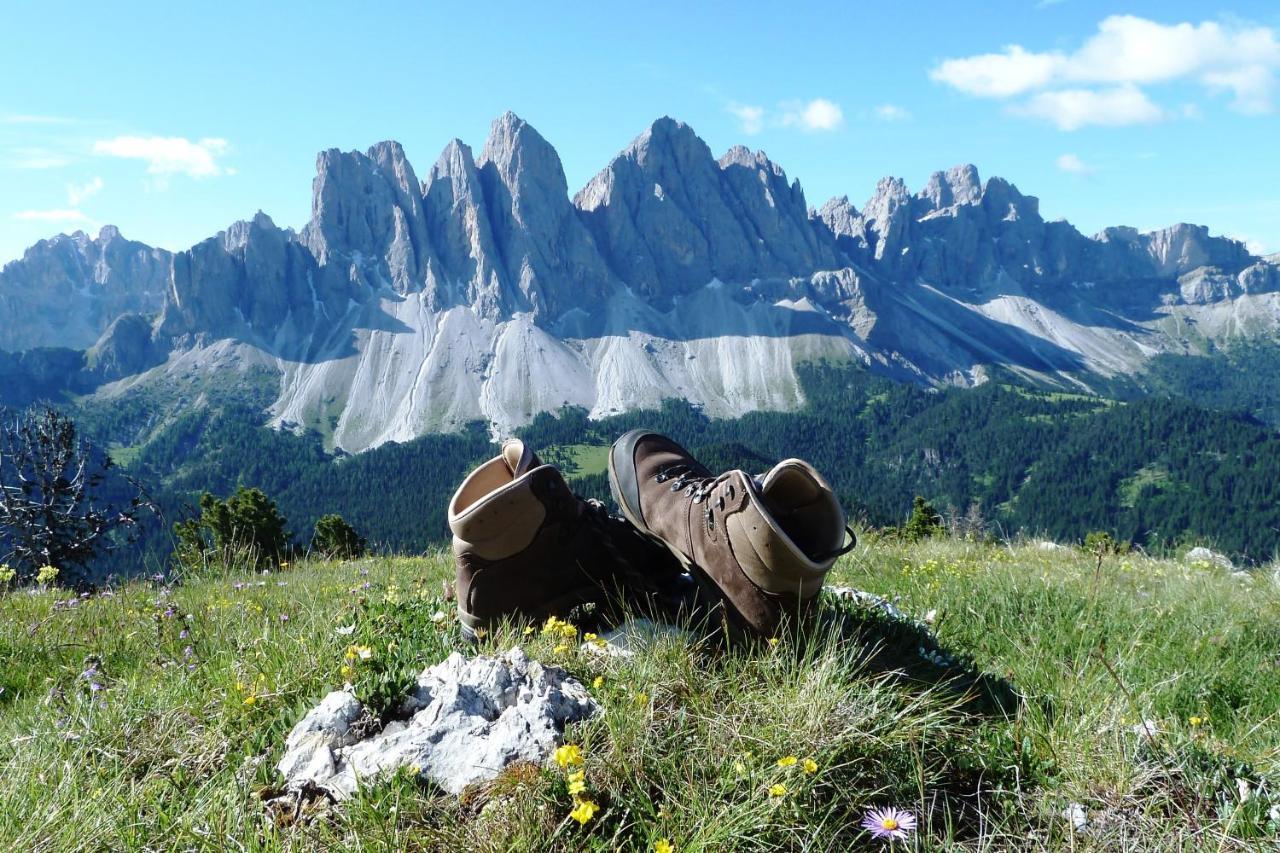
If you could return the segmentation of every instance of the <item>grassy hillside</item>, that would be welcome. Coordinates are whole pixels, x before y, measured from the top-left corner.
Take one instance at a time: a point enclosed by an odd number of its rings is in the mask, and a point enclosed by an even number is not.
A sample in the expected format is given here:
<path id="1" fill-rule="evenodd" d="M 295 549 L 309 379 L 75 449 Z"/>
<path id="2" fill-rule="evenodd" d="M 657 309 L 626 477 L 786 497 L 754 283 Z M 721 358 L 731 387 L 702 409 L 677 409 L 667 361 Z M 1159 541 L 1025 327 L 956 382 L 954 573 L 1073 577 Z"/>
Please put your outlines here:
<path id="1" fill-rule="evenodd" d="M 879 849 L 856 824 L 868 806 L 911 808 L 921 820 L 918 849 L 1255 850 L 1277 843 L 1280 824 L 1267 813 L 1280 799 L 1280 589 L 1267 573 L 1241 580 L 1212 568 L 1126 556 L 1093 557 L 1074 551 L 936 540 L 915 546 L 869 541 L 840 563 L 832 580 L 888 596 L 915 618 L 931 617 L 944 648 L 1014 682 L 1028 700 L 1016 717 L 984 713 L 938 680 L 955 671 L 914 660 L 914 636 L 871 610 L 824 600 L 822 625 L 807 635 L 716 651 L 665 640 L 631 659 L 601 659 L 511 627 L 483 639 L 481 652 L 523 645 L 533 657 L 558 663 L 590 685 L 607 711 L 566 734 L 584 750 L 587 787 L 603 810 L 582 828 L 573 820 L 563 773 L 553 768 L 517 768 L 458 799 L 395 777 L 311 823 L 279 826 L 266 816 L 260 794 L 272 786 L 284 736 L 306 708 L 340 683 L 347 638 L 334 628 L 352 624 L 373 648 L 373 662 L 354 677 L 362 697 L 464 645 L 441 592 L 452 569 L 444 556 L 293 565 L 276 575 L 205 578 L 170 587 L 148 580 L 74 603 L 57 591 L 0 595 L 0 843 L 7 849 L 649 849 L 665 838 L 678 849 Z M 1083 807 L 1089 826 L 1076 832 L 1062 812 L 1074 803 Z M 1134 729 L 1153 720 L 1154 737 Z M 890 671 L 905 662 L 911 678 Z"/>

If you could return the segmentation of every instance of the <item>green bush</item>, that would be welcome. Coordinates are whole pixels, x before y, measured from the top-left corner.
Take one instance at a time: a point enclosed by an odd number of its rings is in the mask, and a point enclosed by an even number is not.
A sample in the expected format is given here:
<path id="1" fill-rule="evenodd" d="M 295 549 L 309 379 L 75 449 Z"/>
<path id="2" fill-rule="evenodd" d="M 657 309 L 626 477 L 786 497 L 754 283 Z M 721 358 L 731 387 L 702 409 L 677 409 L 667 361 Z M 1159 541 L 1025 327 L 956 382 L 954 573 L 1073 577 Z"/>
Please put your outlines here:
<path id="1" fill-rule="evenodd" d="M 903 537 L 906 541 L 915 542 L 940 534 L 943 530 L 942 517 L 933 506 L 921 496 L 917 495 L 914 499 L 911 514 L 903 528 Z"/>
<path id="2" fill-rule="evenodd" d="M 328 514 L 321 517 L 316 523 L 311 543 L 311 550 L 315 555 L 330 559 L 353 559 L 363 556 L 366 551 L 366 540 L 339 514 Z"/>
<path id="3" fill-rule="evenodd" d="M 215 566 L 229 571 L 243 569 L 257 571 L 278 566 L 288 555 L 290 538 L 287 532 L 287 521 L 270 498 L 259 489 L 242 487 L 225 499 L 219 499 L 208 493 L 202 495 L 199 502 L 200 516 L 174 524 L 174 532 L 178 541 L 176 555 L 180 567 L 184 572 L 207 571 Z"/>

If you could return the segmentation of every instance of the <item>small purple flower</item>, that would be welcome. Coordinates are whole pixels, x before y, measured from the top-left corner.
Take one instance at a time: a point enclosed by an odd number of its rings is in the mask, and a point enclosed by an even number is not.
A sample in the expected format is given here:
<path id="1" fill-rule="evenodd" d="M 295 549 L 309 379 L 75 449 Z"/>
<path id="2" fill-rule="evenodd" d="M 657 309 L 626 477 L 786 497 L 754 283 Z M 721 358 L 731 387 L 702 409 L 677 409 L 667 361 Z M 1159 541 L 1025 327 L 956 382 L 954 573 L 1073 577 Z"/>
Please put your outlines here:
<path id="1" fill-rule="evenodd" d="M 916 819 L 911 812 L 893 807 L 888 807 L 881 809 L 873 809 L 868 812 L 861 823 L 861 827 L 870 832 L 874 838 L 880 839 L 897 840 L 905 840 L 917 825 Z"/>
<path id="2" fill-rule="evenodd" d="M 169 606 L 163 613 L 164 618 L 171 618 L 175 615 L 175 611 L 173 607 Z"/>
<path id="3" fill-rule="evenodd" d="M 188 645 L 184 648 L 183 653 L 184 658 L 190 658 L 194 652 L 193 647 Z"/>
<path id="4" fill-rule="evenodd" d="M 289 617 L 287 613 L 281 613 L 279 618 L 282 623 L 289 621 Z"/>
<path id="5" fill-rule="evenodd" d="M 96 682 L 91 682 L 89 686 L 91 691 L 91 692 L 95 693 L 100 691 L 104 688 L 100 683 Z"/>
<path id="6" fill-rule="evenodd" d="M 188 638 L 190 633 L 188 629 L 185 628 L 180 631 L 179 636 L 180 639 L 184 639 Z"/>
<path id="7" fill-rule="evenodd" d="M 242 582 L 238 582 L 232 585 L 234 590 L 240 590 L 244 588 L 246 584 Z"/>

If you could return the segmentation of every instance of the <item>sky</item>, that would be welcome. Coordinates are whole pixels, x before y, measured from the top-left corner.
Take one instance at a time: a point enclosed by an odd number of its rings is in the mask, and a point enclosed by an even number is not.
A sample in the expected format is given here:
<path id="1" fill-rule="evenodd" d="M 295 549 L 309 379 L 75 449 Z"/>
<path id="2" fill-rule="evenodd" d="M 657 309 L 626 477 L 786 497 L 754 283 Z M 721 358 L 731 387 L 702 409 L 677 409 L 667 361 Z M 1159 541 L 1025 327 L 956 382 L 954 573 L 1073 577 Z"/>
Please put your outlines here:
<path id="1" fill-rule="evenodd" d="M 510 109 L 535 126 L 560 152 L 572 194 L 660 115 L 689 123 L 718 155 L 734 143 L 762 149 L 802 185 L 811 206 L 843 194 L 860 207 L 883 175 L 900 176 L 918 190 L 933 171 L 968 161 L 1040 198 L 1045 218 L 1065 218 L 1088 234 L 1119 223 L 1147 230 L 1186 220 L 1246 241 L 1255 252 L 1280 252 L 1280 5 L 1270 0 L 1110 4 L 1077 0 L 960 3 L 730 3 L 653 0 L 646 3 L 284 3 L 76 3 L 0 0 L 0 264 L 17 257 L 39 238 L 114 224 L 130 239 L 181 250 L 262 209 L 280 225 L 300 228 L 308 219 L 316 152 L 327 148 L 364 149 L 382 139 L 400 140 L 421 178 L 455 136 L 480 151 L 492 119 Z"/>

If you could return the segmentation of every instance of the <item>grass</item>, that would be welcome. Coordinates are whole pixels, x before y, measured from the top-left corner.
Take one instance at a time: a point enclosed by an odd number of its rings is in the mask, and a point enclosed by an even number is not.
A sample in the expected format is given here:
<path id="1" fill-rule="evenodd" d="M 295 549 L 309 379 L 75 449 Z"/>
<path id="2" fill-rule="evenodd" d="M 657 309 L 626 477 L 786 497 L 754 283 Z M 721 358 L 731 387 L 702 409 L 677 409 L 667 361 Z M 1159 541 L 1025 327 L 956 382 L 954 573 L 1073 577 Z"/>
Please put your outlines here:
<path id="1" fill-rule="evenodd" d="M 355 623 L 374 653 L 382 680 L 357 674 L 357 692 L 377 691 L 400 669 L 418 670 L 455 648 L 472 654 L 451 619 L 434 622 L 452 566 L 445 555 L 297 564 L 275 574 L 202 578 L 172 587 L 142 580 L 67 607 L 68 593 L 11 591 L 0 600 L 0 841 L 12 850 L 310 849 L 651 849 L 664 838 L 680 849 L 882 849 L 856 826 L 866 808 L 890 804 L 912 809 L 921 820 L 916 847 L 929 850 L 1258 850 L 1277 844 L 1279 827 L 1268 815 L 1280 775 L 1280 592 L 1269 575 L 1243 580 L 1213 569 L 1153 559 L 939 540 L 912 545 L 868 539 L 836 568 L 831 581 L 882 594 L 919 619 L 929 616 L 944 647 L 1015 683 L 1028 700 L 1014 717 L 981 713 L 941 679 L 949 671 L 914 661 L 906 678 L 888 671 L 894 646 L 913 636 L 870 609 L 826 599 L 820 624 L 803 635 L 716 650 L 666 639 L 627 660 L 554 650 L 555 640 L 511 626 L 482 639 L 479 652 L 497 652 L 519 643 L 535 658 L 560 664 L 592 687 L 606 712 L 566 733 L 584 752 L 588 794 L 602 809 L 584 827 L 571 820 L 565 773 L 556 767 L 515 766 L 491 783 L 452 798 L 401 775 L 367 787 L 355 799 L 311 821 L 280 827 L 263 809 L 285 734 L 310 705 L 341 682 L 347 637 L 334 628 Z M 1083 805 L 1091 825 L 1076 833 L 1062 814 L 1071 803 Z M 1159 727 L 1154 738 L 1134 732 L 1145 719 Z"/>
<path id="2" fill-rule="evenodd" d="M 610 445 L 573 444 L 552 446 L 539 451 L 545 462 L 559 466 L 569 479 L 585 476 L 604 473 L 607 469 Z"/>

